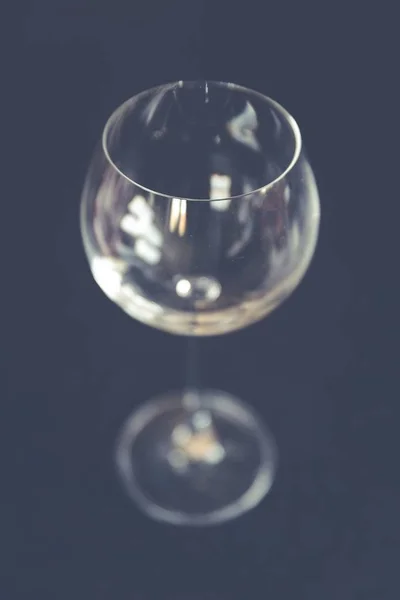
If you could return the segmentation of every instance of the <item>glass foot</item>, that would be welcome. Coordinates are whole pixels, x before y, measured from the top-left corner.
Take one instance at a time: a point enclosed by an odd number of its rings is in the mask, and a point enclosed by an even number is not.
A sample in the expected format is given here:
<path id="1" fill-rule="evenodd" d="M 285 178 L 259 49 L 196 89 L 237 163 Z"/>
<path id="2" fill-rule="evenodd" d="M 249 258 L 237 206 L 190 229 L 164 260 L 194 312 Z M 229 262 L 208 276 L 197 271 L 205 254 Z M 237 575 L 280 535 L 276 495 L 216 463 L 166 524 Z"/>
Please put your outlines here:
<path id="1" fill-rule="evenodd" d="M 157 520 L 180 525 L 210 525 L 232 519 L 256 506 L 268 492 L 273 482 L 277 458 L 275 443 L 273 437 L 249 408 L 228 393 L 212 390 L 204 390 L 192 393 L 174 392 L 151 400 L 128 418 L 118 440 L 116 457 L 118 470 L 129 495 L 144 512 Z"/>

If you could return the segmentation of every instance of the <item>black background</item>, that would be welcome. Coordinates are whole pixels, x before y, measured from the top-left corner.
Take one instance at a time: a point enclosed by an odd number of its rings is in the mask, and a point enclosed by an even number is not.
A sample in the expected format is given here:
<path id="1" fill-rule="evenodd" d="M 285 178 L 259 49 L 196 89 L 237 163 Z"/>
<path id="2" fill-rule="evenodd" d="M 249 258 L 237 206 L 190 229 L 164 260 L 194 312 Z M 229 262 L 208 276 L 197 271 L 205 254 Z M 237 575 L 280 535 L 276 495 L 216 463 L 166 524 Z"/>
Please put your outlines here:
<path id="1" fill-rule="evenodd" d="M 3 440 L 6 444 L 2 510 L 6 560 L 1 563 L 5 586 L 1 598 L 113 600 L 220 600 L 254 598 L 325 600 L 394 600 L 400 597 L 399 565 L 400 543 L 396 354 L 391 351 L 396 322 L 388 302 L 394 271 L 387 265 L 385 250 L 393 210 L 382 190 L 382 152 L 388 153 L 390 120 L 385 112 L 392 56 L 389 13 L 346 3 L 240 3 L 173 0 L 102 3 L 86 0 L 40 0 L 25 5 L 20 17 L 18 42 L 10 47 L 9 58 L 15 66 L 11 90 L 12 111 L 3 119 L 12 131 L 10 183 L 3 228 L 11 284 L 3 338 L 7 379 Z M 268 319 L 237 334 L 203 341 L 203 382 L 234 392 L 256 407 L 274 431 L 281 453 L 280 471 L 270 495 L 256 510 L 232 523 L 204 530 L 179 529 L 152 523 L 136 511 L 120 487 L 113 468 L 113 444 L 119 426 L 132 409 L 156 393 L 181 385 L 185 347 L 181 340 L 136 323 L 108 301 L 92 280 L 81 246 L 78 224 L 79 195 L 89 159 L 109 113 L 128 96 L 160 82 L 200 78 L 228 80 L 252 87 L 277 99 L 297 117 L 319 183 L 323 215 L 320 240 L 312 266 L 297 292 Z"/>

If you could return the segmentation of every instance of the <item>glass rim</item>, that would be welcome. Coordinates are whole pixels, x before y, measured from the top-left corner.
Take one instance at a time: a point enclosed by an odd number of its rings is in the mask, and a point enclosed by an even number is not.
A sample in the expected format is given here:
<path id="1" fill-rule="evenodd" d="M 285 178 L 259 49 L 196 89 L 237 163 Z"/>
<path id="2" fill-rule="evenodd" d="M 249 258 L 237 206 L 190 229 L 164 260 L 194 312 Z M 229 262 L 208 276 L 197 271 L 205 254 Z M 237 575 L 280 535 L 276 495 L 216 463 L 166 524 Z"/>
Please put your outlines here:
<path id="1" fill-rule="evenodd" d="M 102 135 L 102 148 L 107 161 L 115 171 L 127 181 L 141 190 L 156 196 L 171 200 L 176 199 L 184 200 L 192 202 L 210 202 L 229 201 L 250 196 L 257 193 L 265 193 L 286 177 L 296 164 L 300 156 L 302 149 L 302 138 L 300 129 L 294 117 L 280 104 L 276 101 L 260 92 L 235 83 L 209 80 L 181 80 L 157 85 L 137 93 L 124 102 L 112 112 L 105 125 Z M 248 192 L 242 194 L 215 199 L 207 198 L 199 198 L 174 196 L 150 188 L 136 181 L 125 174 L 115 163 L 110 154 L 108 147 L 108 135 L 114 123 L 123 112 L 132 104 L 142 97 L 158 90 L 194 85 L 202 85 L 204 84 L 222 87 L 229 89 L 236 90 L 257 97 L 268 104 L 285 119 L 292 132 L 294 140 L 294 149 L 292 158 L 287 166 L 280 175 L 270 182 Z"/>

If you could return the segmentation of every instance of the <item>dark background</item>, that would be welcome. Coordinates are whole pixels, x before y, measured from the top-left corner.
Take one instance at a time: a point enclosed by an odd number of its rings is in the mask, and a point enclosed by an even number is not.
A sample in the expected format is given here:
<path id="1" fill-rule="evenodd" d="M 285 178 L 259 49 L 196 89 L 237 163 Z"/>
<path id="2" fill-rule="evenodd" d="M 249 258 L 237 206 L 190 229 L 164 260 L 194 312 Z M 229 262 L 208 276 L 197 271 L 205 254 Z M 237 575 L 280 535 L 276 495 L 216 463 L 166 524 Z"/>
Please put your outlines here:
<path id="1" fill-rule="evenodd" d="M 221 600 L 253 598 L 324 600 L 394 600 L 400 597 L 399 565 L 400 541 L 396 353 L 391 350 L 397 323 L 390 311 L 390 282 L 395 274 L 384 257 L 393 210 L 383 190 L 382 154 L 389 154 L 390 124 L 386 110 L 392 57 L 390 25 L 394 15 L 362 5 L 362 12 L 350 3 L 244 3 L 178 0 L 116 1 L 40 0 L 22 5 L 16 41 L 7 55 L 13 66 L 11 105 L 2 125 L 12 130 L 10 187 L 3 226 L 11 284 L 4 294 L 7 304 L 4 340 L 7 383 L 4 428 L 6 466 L 2 498 L 4 599 Z M 280 470 L 271 494 L 256 510 L 230 524 L 203 530 L 179 529 L 152 523 L 136 511 L 122 490 L 113 470 L 113 444 L 118 428 L 130 411 L 155 393 L 180 386 L 183 377 L 184 341 L 140 325 L 111 304 L 92 281 L 80 243 L 78 212 L 81 187 L 90 156 L 110 112 L 133 93 L 162 82 L 201 78 L 229 80 L 254 88 L 277 99 L 297 117 L 319 183 L 323 214 L 320 240 L 312 266 L 297 292 L 268 319 L 237 334 L 203 341 L 203 382 L 236 393 L 257 408 L 275 433 L 281 454 Z"/>

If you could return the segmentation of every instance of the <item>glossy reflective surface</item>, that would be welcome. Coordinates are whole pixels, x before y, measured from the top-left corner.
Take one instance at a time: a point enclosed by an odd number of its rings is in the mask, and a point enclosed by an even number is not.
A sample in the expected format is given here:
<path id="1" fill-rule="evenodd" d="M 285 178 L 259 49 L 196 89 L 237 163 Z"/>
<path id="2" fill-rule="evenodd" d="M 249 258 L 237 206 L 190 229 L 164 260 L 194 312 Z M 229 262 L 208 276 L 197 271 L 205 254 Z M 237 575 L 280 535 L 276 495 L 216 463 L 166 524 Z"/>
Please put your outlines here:
<path id="1" fill-rule="evenodd" d="M 216 335 L 246 326 L 265 316 L 290 294 L 304 275 L 315 248 L 319 222 L 319 201 L 313 174 L 303 152 L 300 133 L 293 118 L 275 102 L 257 93 L 235 85 L 209 82 L 191 83 L 178 82 L 142 93 L 122 105 L 109 120 L 86 181 L 82 206 L 82 228 L 86 249 L 94 277 L 107 295 L 130 315 L 150 325 L 173 333 L 192 335 Z"/>
<path id="2" fill-rule="evenodd" d="M 82 201 L 81 224 L 84 243 L 94 278 L 109 298 L 134 318 L 168 332 L 195 337 L 228 333 L 260 320 L 281 303 L 300 282 L 314 253 L 319 225 L 319 198 L 313 174 L 303 151 L 299 127 L 287 111 L 271 99 L 237 85 L 213 82 L 178 82 L 143 92 L 126 102 L 110 117 L 86 180 Z M 150 516 L 166 522 L 183 525 L 210 525 L 234 518 L 258 504 L 272 486 L 277 462 L 274 438 L 255 415 L 236 398 L 224 392 L 202 389 L 189 381 L 189 389 L 152 400 L 131 415 L 122 429 L 116 452 L 118 470 L 129 496 Z"/>

